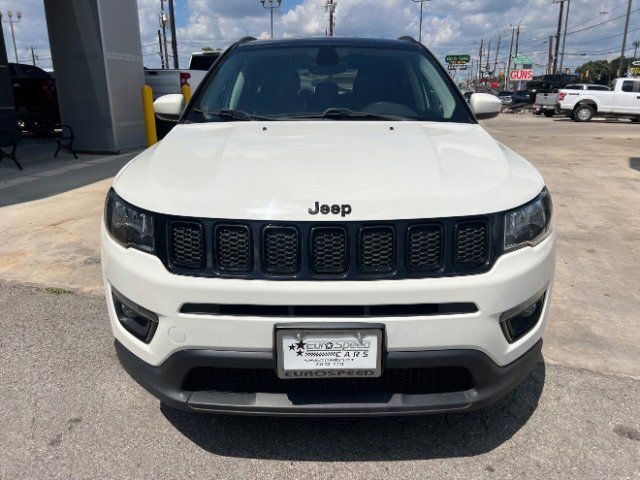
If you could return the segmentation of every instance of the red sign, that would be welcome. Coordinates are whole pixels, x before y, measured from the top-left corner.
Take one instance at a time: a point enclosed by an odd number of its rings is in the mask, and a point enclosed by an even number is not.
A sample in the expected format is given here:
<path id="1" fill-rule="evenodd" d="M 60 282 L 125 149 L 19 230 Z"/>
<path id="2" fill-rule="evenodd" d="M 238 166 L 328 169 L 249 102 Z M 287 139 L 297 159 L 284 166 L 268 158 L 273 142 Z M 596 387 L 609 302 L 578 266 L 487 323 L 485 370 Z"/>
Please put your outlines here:
<path id="1" fill-rule="evenodd" d="M 533 79 L 533 69 L 523 69 L 519 70 L 510 70 L 509 75 L 510 80 L 517 81 L 529 81 Z"/>

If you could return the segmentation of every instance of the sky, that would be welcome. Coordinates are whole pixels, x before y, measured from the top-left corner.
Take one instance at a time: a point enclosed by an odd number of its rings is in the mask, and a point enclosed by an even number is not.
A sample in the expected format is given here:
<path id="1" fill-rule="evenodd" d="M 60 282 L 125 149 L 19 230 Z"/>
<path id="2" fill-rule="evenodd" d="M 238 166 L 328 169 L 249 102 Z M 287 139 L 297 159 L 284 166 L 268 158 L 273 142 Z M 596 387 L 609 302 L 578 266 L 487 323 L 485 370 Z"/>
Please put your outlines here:
<path id="1" fill-rule="evenodd" d="M 424 43 L 443 61 L 446 54 L 470 54 L 477 57 L 481 40 L 486 48 L 491 41 L 491 58 L 493 63 L 499 34 L 501 38 L 498 54 L 498 69 L 507 60 L 511 37 L 510 27 L 521 24 L 519 53 L 533 55 L 535 68 L 539 73 L 547 63 L 548 37 L 556 34 L 559 6 L 552 0 L 430 0 L 424 2 L 422 37 Z M 191 52 L 207 47 L 224 48 L 241 37 L 249 35 L 261 38 L 269 37 L 269 12 L 261 6 L 259 0 L 175 0 L 180 65 L 186 67 Z M 620 54 L 627 0 L 571 0 L 569 23 L 564 64 L 572 69 L 588 60 L 616 57 Z M 339 36 L 357 36 L 395 38 L 404 35 L 418 37 L 420 5 L 413 0 L 336 0 L 335 34 Z M 23 12 L 22 20 L 15 26 L 19 60 L 31 62 L 31 46 L 33 46 L 39 66 L 50 69 L 52 65 L 44 15 L 44 0 L 0 0 L 0 10 L 4 15 L 9 9 Z M 283 0 L 280 8 L 274 10 L 274 34 L 275 38 L 325 35 L 329 20 L 324 8 L 326 0 Z M 144 65 L 152 68 L 160 65 L 157 39 L 159 0 L 137 0 Z M 626 55 L 634 56 L 633 40 L 640 40 L 640 0 L 632 4 Z M 3 24 L 9 60 L 14 61 L 9 25 Z"/>

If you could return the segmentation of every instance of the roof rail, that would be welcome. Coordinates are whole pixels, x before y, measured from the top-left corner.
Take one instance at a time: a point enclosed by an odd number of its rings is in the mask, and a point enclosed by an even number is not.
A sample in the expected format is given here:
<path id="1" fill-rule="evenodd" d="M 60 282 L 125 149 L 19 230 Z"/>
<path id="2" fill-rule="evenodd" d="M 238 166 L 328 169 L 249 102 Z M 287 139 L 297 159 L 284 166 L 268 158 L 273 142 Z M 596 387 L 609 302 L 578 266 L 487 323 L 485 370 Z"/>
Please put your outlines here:
<path id="1" fill-rule="evenodd" d="M 414 37 L 407 35 L 403 36 L 399 36 L 398 40 L 410 42 L 415 43 L 419 43 L 416 41 Z"/>
<path id="2" fill-rule="evenodd" d="M 238 40 L 237 44 L 242 44 L 257 40 L 257 38 L 250 36 L 246 36 Z"/>

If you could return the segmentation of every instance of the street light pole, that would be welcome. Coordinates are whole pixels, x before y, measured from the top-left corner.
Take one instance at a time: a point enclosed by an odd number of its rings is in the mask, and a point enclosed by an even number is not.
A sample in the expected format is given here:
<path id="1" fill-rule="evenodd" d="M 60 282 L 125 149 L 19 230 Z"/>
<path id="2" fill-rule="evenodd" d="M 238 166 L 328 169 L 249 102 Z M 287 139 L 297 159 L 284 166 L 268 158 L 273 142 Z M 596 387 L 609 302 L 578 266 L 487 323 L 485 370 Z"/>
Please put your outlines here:
<path id="1" fill-rule="evenodd" d="M 280 7 L 282 0 L 260 0 L 260 1 L 264 9 L 269 9 L 270 13 L 270 36 L 273 40 L 274 36 L 274 32 L 273 13 L 274 9 Z"/>
<path id="2" fill-rule="evenodd" d="M 423 5 L 425 1 L 431 1 L 429 0 L 411 0 L 416 3 L 420 3 L 420 7 L 419 28 L 419 37 L 418 41 L 421 43 L 422 32 L 423 14 Z"/>
<path id="3" fill-rule="evenodd" d="M 2 15 L 0 12 L 0 20 L 10 24 L 10 28 L 12 37 L 14 52 L 16 64 L 20 62 L 19 61 L 16 43 L 14 28 L 14 23 L 19 23 L 22 17 L 22 13 L 18 10 L 16 13 L 17 20 L 13 20 L 13 12 L 10 10 L 8 10 L 7 13 L 9 20 L 2 20 Z"/>

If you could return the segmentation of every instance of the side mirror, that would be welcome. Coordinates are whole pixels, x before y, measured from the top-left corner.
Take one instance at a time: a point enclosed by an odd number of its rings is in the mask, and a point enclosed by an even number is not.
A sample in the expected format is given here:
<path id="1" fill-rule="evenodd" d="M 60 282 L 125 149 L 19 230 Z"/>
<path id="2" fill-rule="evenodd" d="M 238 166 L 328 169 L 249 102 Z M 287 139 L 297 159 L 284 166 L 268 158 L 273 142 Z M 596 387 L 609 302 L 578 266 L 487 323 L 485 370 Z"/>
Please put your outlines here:
<path id="1" fill-rule="evenodd" d="M 177 121 L 185 106 L 184 98 L 182 94 L 169 94 L 157 98 L 153 103 L 154 111 L 160 119 L 170 121 Z"/>
<path id="2" fill-rule="evenodd" d="M 486 119 L 496 117 L 501 112 L 502 106 L 500 99 L 493 95 L 484 93 L 475 93 L 471 95 L 469 104 L 477 119 Z"/>

